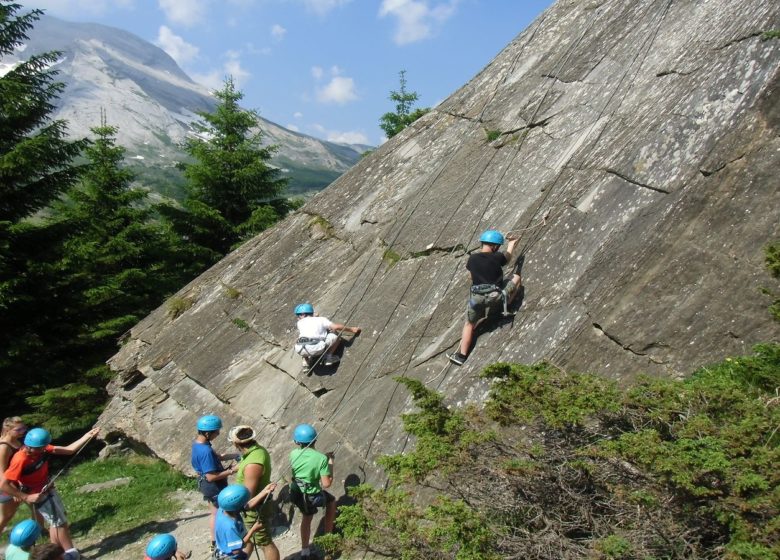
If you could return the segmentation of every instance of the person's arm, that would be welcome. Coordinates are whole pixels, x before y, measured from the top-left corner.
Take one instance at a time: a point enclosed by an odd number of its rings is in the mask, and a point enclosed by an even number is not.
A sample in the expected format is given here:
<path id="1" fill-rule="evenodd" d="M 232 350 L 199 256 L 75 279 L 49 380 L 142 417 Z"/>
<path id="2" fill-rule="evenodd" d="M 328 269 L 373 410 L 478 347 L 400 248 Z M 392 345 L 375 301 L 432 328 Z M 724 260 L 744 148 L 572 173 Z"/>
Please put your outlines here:
<path id="1" fill-rule="evenodd" d="M 238 467 L 239 466 L 235 465 L 222 471 L 216 472 L 211 472 L 205 473 L 204 478 L 209 482 L 214 482 L 226 479 L 230 476 L 234 474 L 238 471 Z"/>
<path id="2" fill-rule="evenodd" d="M 321 488 L 328 488 L 332 485 L 333 481 L 334 461 L 334 452 L 326 453 L 327 458 L 327 462 L 329 474 L 321 474 Z"/>
<path id="3" fill-rule="evenodd" d="M 519 237 L 513 237 L 507 236 L 508 243 L 506 253 L 508 263 L 512 260 L 514 250 L 516 245 L 519 240 Z"/>
<path id="4" fill-rule="evenodd" d="M 0 482 L 0 491 L 17 499 L 23 502 L 33 504 L 39 499 L 40 495 L 39 493 L 30 494 L 26 494 L 14 485 L 10 480 L 3 478 Z"/>
<path id="5" fill-rule="evenodd" d="M 98 434 L 100 430 L 99 428 L 93 428 L 76 441 L 67 446 L 54 446 L 50 453 L 57 455 L 71 455 L 75 453 L 90 440 Z"/>
<path id="6" fill-rule="evenodd" d="M 258 519 L 247 532 L 244 536 L 242 540 L 245 545 L 249 543 L 252 537 L 258 530 L 262 529 L 263 525 L 262 521 Z"/>
<path id="7" fill-rule="evenodd" d="M 273 493 L 276 488 L 276 483 L 269 483 L 267 486 L 247 503 L 247 509 L 253 509 L 259 504 L 263 502 L 268 495 Z"/>
<path id="8" fill-rule="evenodd" d="M 244 468 L 244 485 L 249 491 L 251 496 L 255 495 L 258 492 L 260 483 L 264 468 L 261 464 L 251 463 Z"/>
<path id="9" fill-rule="evenodd" d="M 343 332 L 349 332 L 358 335 L 361 333 L 361 328 L 357 327 L 352 327 L 341 324 L 336 323 L 332 323 L 329 331 L 338 333 Z"/>

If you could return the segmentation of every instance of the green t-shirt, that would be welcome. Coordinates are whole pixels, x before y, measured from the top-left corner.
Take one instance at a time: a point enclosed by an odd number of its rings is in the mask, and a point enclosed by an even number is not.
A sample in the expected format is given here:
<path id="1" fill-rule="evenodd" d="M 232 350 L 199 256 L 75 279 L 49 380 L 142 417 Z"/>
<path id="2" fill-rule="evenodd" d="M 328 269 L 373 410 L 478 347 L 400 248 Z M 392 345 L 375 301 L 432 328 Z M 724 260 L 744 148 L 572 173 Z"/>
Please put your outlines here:
<path id="1" fill-rule="evenodd" d="M 237 484 L 244 484 L 244 470 L 247 465 L 252 464 L 260 464 L 263 468 L 263 473 L 261 476 L 260 482 L 255 492 L 252 497 L 258 493 L 270 483 L 271 477 L 271 460 L 268 451 L 260 445 L 256 445 L 249 449 L 239 462 L 236 480 Z"/>
<path id="2" fill-rule="evenodd" d="M 15 545 L 9 544 L 6 550 L 5 555 L 5 560 L 28 560 L 30 555 L 29 551 L 24 550 Z"/>
<path id="3" fill-rule="evenodd" d="M 301 489 L 308 494 L 315 494 L 321 492 L 321 476 L 331 476 L 331 469 L 328 463 L 328 457 L 324 454 L 310 447 L 296 449 L 290 452 L 290 462 L 292 469 L 292 475 L 294 479 L 298 479 L 306 482 L 306 485 Z"/>

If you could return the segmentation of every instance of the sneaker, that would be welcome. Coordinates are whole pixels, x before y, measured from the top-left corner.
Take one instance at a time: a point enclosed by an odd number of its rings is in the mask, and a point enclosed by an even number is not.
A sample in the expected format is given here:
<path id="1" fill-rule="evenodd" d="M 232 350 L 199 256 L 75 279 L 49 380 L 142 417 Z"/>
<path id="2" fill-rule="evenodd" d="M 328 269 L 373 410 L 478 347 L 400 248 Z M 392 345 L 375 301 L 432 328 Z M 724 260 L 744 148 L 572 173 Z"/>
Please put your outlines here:
<path id="1" fill-rule="evenodd" d="M 455 353 L 448 355 L 448 359 L 453 363 L 460 366 L 464 364 L 467 358 L 467 356 L 462 354 L 459 352 L 455 352 Z"/>
<path id="2" fill-rule="evenodd" d="M 323 358 L 323 364 L 327 366 L 334 365 L 340 362 L 340 357 L 336 355 L 330 354 L 325 354 Z"/>

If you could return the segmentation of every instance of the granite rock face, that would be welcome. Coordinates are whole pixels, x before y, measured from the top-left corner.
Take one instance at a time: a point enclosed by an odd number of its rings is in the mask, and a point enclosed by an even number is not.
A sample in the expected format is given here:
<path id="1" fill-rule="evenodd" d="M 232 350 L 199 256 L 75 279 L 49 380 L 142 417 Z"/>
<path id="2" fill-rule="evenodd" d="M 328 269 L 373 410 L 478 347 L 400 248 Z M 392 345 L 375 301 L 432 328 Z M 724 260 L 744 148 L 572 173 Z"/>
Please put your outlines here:
<path id="1" fill-rule="evenodd" d="M 164 305 L 132 329 L 110 365 L 119 373 L 112 385 L 113 400 L 101 418 L 107 429 L 142 442 L 162 458 L 186 470 L 196 417 L 207 412 L 221 415 L 227 424 L 251 423 L 273 455 L 276 474 L 287 474 L 292 428 L 301 421 L 311 422 L 322 431 L 318 449 L 337 449 L 337 478 L 353 474 L 371 483 L 383 479 L 375 458 L 408 447 L 398 414 L 410 409 L 409 395 L 392 378 L 408 375 L 445 394 L 451 403 L 480 402 L 489 386 L 476 376 L 483 366 L 499 360 L 529 363 L 546 359 L 565 369 L 597 372 L 621 382 L 636 375 L 683 376 L 702 364 L 749 351 L 754 343 L 779 338 L 760 288 L 774 285 L 763 264 L 763 246 L 780 235 L 778 64 L 780 41 L 768 32 L 780 28 L 780 4 L 770 1 L 559 1 L 517 37 L 483 71 L 434 110 L 370 155 L 285 221 L 242 246 L 180 292 L 175 301 L 192 305 L 175 319 Z M 457 347 L 467 298 L 466 254 L 487 227 L 516 232 L 523 257 L 524 300 L 517 316 L 480 327 L 476 348 L 463 367 L 451 366 L 444 355 Z M 296 336 L 293 307 L 310 300 L 324 317 L 364 328 L 362 334 L 346 345 L 341 365 L 304 374 L 292 347 Z"/>

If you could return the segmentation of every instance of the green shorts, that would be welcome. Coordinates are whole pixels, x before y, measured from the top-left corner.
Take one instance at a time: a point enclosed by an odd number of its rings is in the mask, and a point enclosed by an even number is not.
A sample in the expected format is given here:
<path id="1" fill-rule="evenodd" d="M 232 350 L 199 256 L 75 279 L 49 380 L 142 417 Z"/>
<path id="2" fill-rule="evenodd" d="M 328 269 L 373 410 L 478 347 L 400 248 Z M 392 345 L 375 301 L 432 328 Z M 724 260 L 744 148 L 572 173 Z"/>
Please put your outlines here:
<path id="1" fill-rule="evenodd" d="M 248 532 L 258 519 L 262 522 L 262 528 L 255 532 L 250 540 L 255 546 L 261 547 L 273 544 L 271 533 L 271 523 L 273 511 L 273 504 L 269 499 L 257 510 L 251 510 L 244 513 L 244 523 Z"/>
<path id="2" fill-rule="evenodd" d="M 469 323 L 474 324 L 489 314 L 492 309 L 503 306 L 504 299 L 510 300 L 517 287 L 513 282 L 507 281 L 503 289 L 486 294 L 471 293 L 468 301 L 467 310 L 467 319 Z"/>

